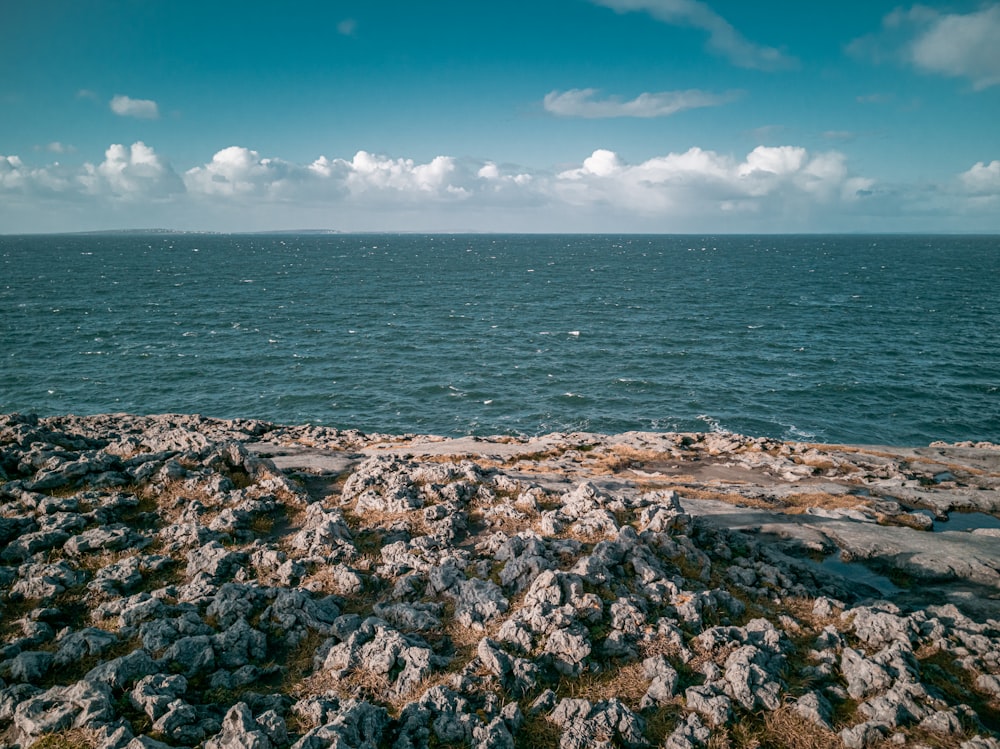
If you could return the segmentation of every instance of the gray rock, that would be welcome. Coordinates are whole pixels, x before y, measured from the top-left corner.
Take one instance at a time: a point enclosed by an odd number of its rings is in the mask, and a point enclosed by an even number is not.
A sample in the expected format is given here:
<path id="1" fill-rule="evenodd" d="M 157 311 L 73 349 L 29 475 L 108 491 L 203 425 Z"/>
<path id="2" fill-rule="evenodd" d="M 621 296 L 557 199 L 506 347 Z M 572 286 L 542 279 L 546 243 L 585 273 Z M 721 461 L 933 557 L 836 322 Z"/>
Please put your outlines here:
<path id="1" fill-rule="evenodd" d="M 725 695 L 719 693 L 709 685 L 689 687 L 685 692 L 685 702 L 688 708 L 696 712 L 708 722 L 710 726 L 718 726 L 725 725 L 731 717 L 731 699 Z"/>
<path id="2" fill-rule="evenodd" d="M 231 577 L 241 568 L 249 564 L 246 554 L 239 552 L 231 552 L 226 549 L 217 541 L 211 541 L 198 548 L 187 553 L 188 562 L 186 571 L 187 577 L 193 577 L 201 573 L 207 575 L 213 580 Z"/>
<path id="3" fill-rule="evenodd" d="M 522 695 L 528 692 L 536 686 L 539 676 L 539 670 L 536 664 L 526 659 L 509 655 L 496 642 L 484 637 L 477 646 L 477 655 L 487 669 L 499 678 L 506 689 L 511 693 Z"/>
<path id="4" fill-rule="evenodd" d="M 15 730 L 23 740 L 72 728 L 95 728 L 112 720 L 114 713 L 109 691 L 105 686 L 84 680 L 68 686 L 55 687 L 20 702 L 15 709 L 12 723 Z"/>
<path id="5" fill-rule="evenodd" d="M 138 681 L 129 694 L 130 701 L 133 706 L 143 711 L 152 721 L 156 721 L 168 711 L 170 705 L 173 701 L 187 692 L 188 686 L 187 680 L 182 675 L 173 675 L 155 674 L 144 677 Z"/>
<path id="6" fill-rule="evenodd" d="M 442 604 L 430 603 L 396 603 L 392 604 L 375 604 L 373 608 L 374 614 L 404 631 L 426 631 L 439 629 L 442 625 L 440 617 L 443 609 Z"/>
<path id="7" fill-rule="evenodd" d="M 168 668 L 182 673 L 189 678 L 214 670 L 216 663 L 215 652 L 213 646 L 213 637 L 206 635 L 196 635 L 181 638 L 170 645 L 164 652 L 159 661 Z"/>
<path id="8" fill-rule="evenodd" d="M 246 665 L 252 661 L 261 661 L 267 658 L 267 639 L 265 634 L 251 627 L 242 617 L 221 633 L 211 638 L 212 646 L 217 655 L 216 660 L 219 665 L 225 668 L 239 668 Z"/>
<path id="9" fill-rule="evenodd" d="M 101 664 L 90 670 L 84 677 L 84 681 L 104 684 L 116 690 L 124 690 L 134 684 L 138 679 L 158 671 L 157 665 L 145 650 L 138 649 L 126 655 L 112 659 Z"/>
<path id="10" fill-rule="evenodd" d="M 953 711 L 949 710 L 939 710 L 922 719 L 919 724 L 919 728 L 928 732 L 951 736 L 961 734 L 963 730 L 962 724 Z"/>
<path id="11" fill-rule="evenodd" d="M 831 704 L 820 692 L 810 691 L 799 697 L 792 706 L 795 713 L 804 718 L 823 728 L 832 729 L 831 722 L 833 711 Z"/>
<path id="12" fill-rule="evenodd" d="M 292 745 L 292 749 L 325 749 L 342 746 L 346 749 L 378 749 L 389 720 L 389 716 L 383 707 L 373 705 L 369 702 L 347 699 L 329 701 L 323 716 L 324 723 L 308 732 Z"/>
<path id="13" fill-rule="evenodd" d="M 241 701 L 229 709 L 224 718 L 221 732 L 205 742 L 205 749 L 272 749 L 273 744 L 270 737 L 254 719 L 250 708 Z"/>
<path id="14" fill-rule="evenodd" d="M 759 707 L 769 710 L 776 710 L 780 705 L 781 685 L 777 675 L 780 671 L 781 664 L 753 645 L 745 645 L 732 652 L 726 659 L 725 668 L 726 693 L 747 710 L 753 710 Z"/>
<path id="15" fill-rule="evenodd" d="M 646 658 L 642 664 L 644 674 L 651 682 L 640 702 L 640 708 L 644 709 L 665 704 L 674 698 L 679 679 L 679 675 L 663 654 Z"/>
<path id="16" fill-rule="evenodd" d="M 583 749 L 594 746 L 599 739 L 627 747 L 638 747 L 646 744 L 643 732 L 645 726 L 641 718 L 634 713 L 618 700 L 614 698 L 594 704 L 586 700 L 565 698 L 558 703 L 548 719 L 561 727 L 560 749 Z"/>
<path id="17" fill-rule="evenodd" d="M 847 683 L 847 690 L 851 697 L 857 700 L 865 698 L 889 688 L 893 681 L 892 677 L 884 667 L 866 657 L 860 652 L 851 648 L 844 648 L 841 658 L 841 671 Z"/>
<path id="18" fill-rule="evenodd" d="M 872 721 L 868 721 L 842 730 L 839 735 L 842 742 L 847 749 L 868 749 L 881 743 L 888 732 L 888 727 L 883 724 Z"/>
<path id="19" fill-rule="evenodd" d="M 138 548 L 139 540 L 132 530 L 123 525 L 116 525 L 90 529 L 72 537 L 64 544 L 63 548 L 69 555 L 76 556 L 97 551 L 116 550 L 127 548 Z"/>
<path id="20" fill-rule="evenodd" d="M 52 666 L 53 662 L 53 655 L 45 651 L 23 651 L 10 660 L 0 664 L 0 675 L 22 682 L 36 683 L 42 679 Z"/>
<path id="21" fill-rule="evenodd" d="M 167 706 L 165 711 L 153 724 L 153 730 L 175 742 L 190 745 L 196 744 L 204 738 L 205 734 L 204 727 L 200 724 L 197 710 L 191 705 L 180 699 L 174 699 Z"/>
<path id="22" fill-rule="evenodd" d="M 577 675 L 583 671 L 584 660 L 591 654 L 591 645 L 586 635 L 579 631 L 574 632 L 567 629 L 556 629 L 548 638 L 543 652 L 552 656 L 554 660 L 554 666 L 560 673 L 570 676 Z"/>
<path id="23" fill-rule="evenodd" d="M 11 591 L 28 599 L 37 599 L 45 601 L 83 582 L 85 578 L 85 573 L 72 567 L 65 560 L 54 563 L 30 563 L 21 565 L 18 571 L 19 579 L 11 586 Z"/>
<path id="24" fill-rule="evenodd" d="M 673 732 L 668 736 L 664 744 L 664 749 L 702 749 L 706 747 L 711 735 L 710 729 L 704 725 L 697 714 L 689 713 L 675 728 Z"/>

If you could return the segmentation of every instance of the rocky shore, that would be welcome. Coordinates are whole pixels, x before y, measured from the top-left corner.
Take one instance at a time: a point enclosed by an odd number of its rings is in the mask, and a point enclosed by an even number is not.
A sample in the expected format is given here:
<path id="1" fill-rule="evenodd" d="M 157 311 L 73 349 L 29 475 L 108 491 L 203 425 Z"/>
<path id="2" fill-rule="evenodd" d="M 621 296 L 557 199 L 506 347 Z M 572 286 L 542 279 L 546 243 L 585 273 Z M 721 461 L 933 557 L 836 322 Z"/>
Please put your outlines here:
<path id="1" fill-rule="evenodd" d="M 723 434 L 555 434 L 533 439 L 396 436 L 185 415 L 41 417 L 0 415 L 0 747 L 275 749 L 479 747 L 802 748 L 901 746 L 1000 748 L 1000 448 L 983 443 L 907 448 L 811 445 Z"/>

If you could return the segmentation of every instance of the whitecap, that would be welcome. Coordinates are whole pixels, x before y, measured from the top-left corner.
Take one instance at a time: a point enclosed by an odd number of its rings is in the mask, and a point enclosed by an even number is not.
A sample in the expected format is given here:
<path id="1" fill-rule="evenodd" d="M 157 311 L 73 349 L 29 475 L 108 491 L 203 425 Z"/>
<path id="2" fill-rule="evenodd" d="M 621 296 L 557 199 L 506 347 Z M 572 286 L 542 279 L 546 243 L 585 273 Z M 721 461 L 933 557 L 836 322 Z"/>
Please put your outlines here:
<path id="1" fill-rule="evenodd" d="M 568 335 L 574 337 L 579 337 L 580 335 L 580 331 L 570 331 L 569 330 Z"/>

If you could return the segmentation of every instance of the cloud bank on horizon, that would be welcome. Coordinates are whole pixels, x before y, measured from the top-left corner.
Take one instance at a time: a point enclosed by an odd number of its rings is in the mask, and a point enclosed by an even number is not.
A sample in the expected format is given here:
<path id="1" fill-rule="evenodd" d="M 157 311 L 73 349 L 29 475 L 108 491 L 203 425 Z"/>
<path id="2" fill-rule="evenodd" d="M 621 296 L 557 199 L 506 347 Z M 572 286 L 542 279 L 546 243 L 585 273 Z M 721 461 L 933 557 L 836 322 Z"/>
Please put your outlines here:
<path id="1" fill-rule="evenodd" d="M 288 228 L 335 228 L 340 230 L 706 232 L 809 231 L 1000 231 L 1000 138 L 994 123 L 1000 114 L 1000 3 L 980 3 L 961 10 L 916 5 L 882 14 L 845 10 L 841 35 L 830 32 L 823 57 L 807 54 L 820 43 L 804 39 L 765 22 L 752 27 L 741 6 L 688 0 L 565 0 L 559 10 L 575 13 L 609 46 L 606 75 L 571 46 L 553 45 L 535 60 L 510 59 L 513 46 L 480 39 L 466 71 L 458 50 L 445 59 L 418 47 L 402 49 L 405 65 L 365 42 L 380 22 L 357 7 L 326 20 L 323 51 L 287 48 L 287 69 L 239 69 L 236 49 L 191 53 L 223 79 L 244 81 L 214 88 L 210 79 L 203 98 L 149 57 L 127 81 L 104 79 L 98 62 L 84 64 L 71 92 L 36 101 L 52 109 L 41 143 L 27 122 L 22 131 L 0 123 L 0 233 L 143 227 L 243 231 Z M 28 113 L 32 95 L 9 84 L 0 88 L 0 108 Z M 431 95 L 431 73 L 442 76 L 442 59 L 458 66 L 445 89 Z M 494 76 L 497 63 L 526 65 L 524 80 Z M 230 104 L 251 98 L 258 107 L 256 118 L 229 112 Z M 319 59 L 329 66 L 326 78 L 314 79 Z M 324 120 L 330 129 L 308 130 L 310 120 Z M 14 64 L 0 52 L 0 73 Z M 351 94 L 337 100 L 338 84 Z M 282 84 L 269 89 L 268 75 Z"/>

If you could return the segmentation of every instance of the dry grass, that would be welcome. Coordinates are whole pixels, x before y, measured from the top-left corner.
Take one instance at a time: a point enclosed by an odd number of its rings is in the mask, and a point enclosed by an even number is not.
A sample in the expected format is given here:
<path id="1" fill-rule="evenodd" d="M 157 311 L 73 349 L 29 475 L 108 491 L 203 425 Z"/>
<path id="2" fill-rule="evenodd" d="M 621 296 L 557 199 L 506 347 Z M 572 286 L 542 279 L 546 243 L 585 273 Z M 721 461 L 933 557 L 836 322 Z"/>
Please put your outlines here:
<path id="1" fill-rule="evenodd" d="M 639 702 L 649 686 L 650 680 L 645 677 L 641 663 L 630 664 L 598 672 L 588 671 L 577 677 L 565 677 L 561 679 L 555 691 L 561 697 L 582 698 L 594 703 L 614 698 L 618 699 L 633 709 L 637 709 Z"/>
<path id="2" fill-rule="evenodd" d="M 47 735 L 42 737 L 32 745 L 33 749 L 93 749 L 99 745 L 99 738 L 96 731 L 90 729 L 76 728 Z"/>
<path id="3" fill-rule="evenodd" d="M 549 720 L 545 714 L 540 712 L 535 714 L 525 711 L 526 716 L 523 724 L 514 737 L 515 749 L 559 749 L 562 732 L 561 728 Z"/>
<path id="4" fill-rule="evenodd" d="M 837 734 L 814 723 L 794 712 L 790 706 L 782 706 L 777 710 L 764 714 L 764 731 L 761 745 L 781 749 L 837 749 L 842 746 Z"/>
<path id="5" fill-rule="evenodd" d="M 810 508 L 837 509 L 848 509 L 866 507 L 870 506 L 868 502 L 854 495 L 848 494 L 835 494 L 824 492 L 790 494 L 780 500 L 786 506 L 788 514 L 798 514 Z"/>

